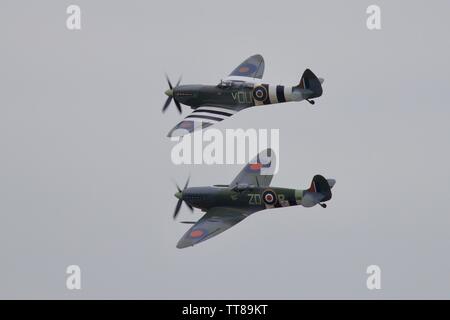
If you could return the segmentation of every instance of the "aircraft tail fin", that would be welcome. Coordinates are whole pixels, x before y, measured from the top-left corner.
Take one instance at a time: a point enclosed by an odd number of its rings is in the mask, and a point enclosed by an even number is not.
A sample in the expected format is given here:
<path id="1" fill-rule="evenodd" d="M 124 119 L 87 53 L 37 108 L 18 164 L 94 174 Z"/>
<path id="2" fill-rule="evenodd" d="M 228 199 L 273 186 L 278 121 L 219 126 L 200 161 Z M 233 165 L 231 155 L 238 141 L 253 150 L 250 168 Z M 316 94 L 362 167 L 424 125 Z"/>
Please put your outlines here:
<path id="1" fill-rule="evenodd" d="M 331 189 L 334 185 L 336 181 L 333 179 L 325 179 L 323 176 L 319 175 L 315 175 L 312 180 L 310 188 L 307 191 L 320 194 L 323 196 L 320 201 L 323 202 L 330 200 L 332 197 Z"/>
<path id="2" fill-rule="evenodd" d="M 306 69 L 303 74 L 297 87 L 298 88 L 302 89 L 303 93 L 304 96 L 308 99 L 319 97 L 323 94 L 322 84 L 324 80 L 323 78 L 318 78 L 310 69 Z"/>

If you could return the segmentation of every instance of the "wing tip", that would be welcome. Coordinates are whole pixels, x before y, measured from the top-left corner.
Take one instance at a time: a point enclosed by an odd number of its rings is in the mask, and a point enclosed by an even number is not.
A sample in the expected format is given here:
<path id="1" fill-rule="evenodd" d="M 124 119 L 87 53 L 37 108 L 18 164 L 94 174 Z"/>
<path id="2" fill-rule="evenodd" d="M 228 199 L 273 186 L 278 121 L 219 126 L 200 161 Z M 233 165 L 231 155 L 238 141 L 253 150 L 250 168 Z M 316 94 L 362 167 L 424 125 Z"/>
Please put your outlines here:
<path id="1" fill-rule="evenodd" d="M 274 160 L 275 160 L 276 153 L 275 152 L 272 148 L 266 148 L 258 153 L 258 156 L 253 160 L 255 161 L 259 161 L 262 159 L 266 159 L 270 162 Z"/>
<path id="2" fill-rule="evenodd" d="M 176 246 L 177 249 L 183 249 L 189 247 L 194 245 L 192 245 L 182 244 L 181 242 L 181 245 L 179 241 Z"/>

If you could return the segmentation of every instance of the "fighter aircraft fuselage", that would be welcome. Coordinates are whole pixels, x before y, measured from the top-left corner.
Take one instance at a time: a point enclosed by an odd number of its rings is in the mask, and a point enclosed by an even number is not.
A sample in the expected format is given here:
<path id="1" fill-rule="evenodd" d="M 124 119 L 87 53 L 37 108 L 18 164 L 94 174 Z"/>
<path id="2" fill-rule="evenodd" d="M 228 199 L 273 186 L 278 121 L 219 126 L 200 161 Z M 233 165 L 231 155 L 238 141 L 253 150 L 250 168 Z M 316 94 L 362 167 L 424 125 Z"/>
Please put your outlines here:
<path id="1" fill-rule="evenodd" d="M 336 181 L 332 179 L 327 179 L 321 175 L 314 175 L 309 188 L 305 190 L 270 186 L 273 176 L 273 169 L 276 164 L 276 157 L 271 149 L 265 149 L 248 163 L 244 167 L 234 179 L 228 185 L 217 185 L 201 187 L 189 187 L 189 177 L 182 189 L 176 184 L 177 190 L 175 196 L 178 200 L 172 217 L 176 219 L 184 202 L 192 212 L 194 207 L 206 212 L 199 221 L 180 221 L 193 225 L 184 235 L 177 244 L 177 248 L 186 248 L 211 238 L 230 228 L 254 213 L 266 209 L 301 205 L 305 207 L 312 207 L 316 205 L 326 208 L 326 202 L 332 198 L 332 189 Z"/>
<path id="2" fill-rule="evenodd" d="M 249 107 L 305 100 L 312 104 L 316 103 L 312 99 L 320 97 L 323 92 L 322 84 L 324 80 L 317 77 L 309 68 L 304 71 L 298 83 L 293 86 L 273 85 L 262 83 L 265 63 L 263 57 L 257 54 L 248 58 L 230 73 L 228 77 L 217 85 L 180 85 L 181 77 L 174 86 L 166 74 L 166 78 L 169 89 L 165 91 L 167 98 L 161 111 L 165 112 L 173 100 L 179 113 L 182 114 L 182 105 L 190 106 L 193 111 L 180 122 L 168 133 L 168 137 L 174 137 L 183 136 L 197 130 L 205 129 L 232 116 L 238 112 Z"/>
<path id="3" fill-rule="evenodd" d="M 240 208 L 244 207 L 257 209 L 257 211 L 265 209 L 272 208 L 300 205 L 307 207 L 316 202 L 308 198 L 308 190 L 293 189 L 289 188 L 275 187 L 241 186 L 238 185 L 232 188 L 227 186 L 199 187 L 192 187 L 188 188 L 182 192 L 178 192 L 174 195 L 179 199 L 181 199 L 194 207 L 201 209 L 205 211 L 213 207 L 236 207 Z"/>
<path id="4" fill-rule="evenodd" d="M 174 88 L 167 93 L 171 95 L 180 103 L 190 106 L 194 109 L 205 105 L 226 108 L 232 108 L 236 107 L 245 108 L 254 106 L 295 101 L 300 101 L 306 98 L 305 91 L 298 87 L 290 87 L 279 85 L 244 83 L 234 83 L 222 83 L 218 85 L 181 85 Z"/>

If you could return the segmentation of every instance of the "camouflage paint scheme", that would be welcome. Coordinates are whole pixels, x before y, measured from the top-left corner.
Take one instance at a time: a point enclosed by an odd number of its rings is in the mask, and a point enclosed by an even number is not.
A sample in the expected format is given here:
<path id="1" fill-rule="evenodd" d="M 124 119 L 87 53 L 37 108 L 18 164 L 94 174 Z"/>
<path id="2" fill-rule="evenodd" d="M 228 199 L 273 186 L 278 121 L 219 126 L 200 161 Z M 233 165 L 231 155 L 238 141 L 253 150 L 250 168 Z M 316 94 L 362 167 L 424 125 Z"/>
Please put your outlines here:
<path id="1" fill-rule="evenodd" d="M 236 178 L 228 185 L 217 185 L 210 187 L 186 187 L 175 194 L 178 199 L 185 202 L 190 206 L 206 211 L 206 214 L 189 229 L 177 244 L 177 248 L 189 247 L 206 240 L 221 233 L 244 219 L 250 215 L 261 210 L 291 206 L 301 205 L 305 207 L 311 207 L 317 204 L 326 207 L 324 203 L 332 198 L 331 189 L 335 185 L 335 180 L 327 179 L 319 175 L 314 176 L 310 188 L 303 190 L 269 186 L 273 176 L 261 170 L 265 168 L 270 168 L 276 159 L 272 150 L 267 148 L 245 166 Z"/>
<path id="2" fill-rule="evenodd" d="M 174 98 L 175 102 L 190 106 L 194 111 L 172 129 L 169 133 L 169 137 L 185 135 L 200 128 L 204 129 L 221 121 L 244 109 L 256 106 L 306 100 L 313 105 L 315 101 L 310 100 L 321 96 L 323 79 L 317 78 L 311 70 L 305 69 L 298 85 L 293 86 L 273 85 L 261 83 L 265 65 L 262 55 L 254 55 L 244 61 L 223 81 L 217 85 L 178 85 L 166 91 L 166 95 Z"/>

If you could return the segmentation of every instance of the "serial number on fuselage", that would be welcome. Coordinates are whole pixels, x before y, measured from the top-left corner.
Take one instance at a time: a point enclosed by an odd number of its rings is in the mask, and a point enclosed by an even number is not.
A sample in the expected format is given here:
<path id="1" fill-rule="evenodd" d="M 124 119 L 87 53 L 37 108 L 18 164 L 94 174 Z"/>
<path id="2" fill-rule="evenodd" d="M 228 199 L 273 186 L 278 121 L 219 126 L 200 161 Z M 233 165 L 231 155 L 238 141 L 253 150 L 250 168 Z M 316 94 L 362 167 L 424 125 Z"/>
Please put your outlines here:
<path id="1" fill-rule="evenodd" d="M 248 203 L 251 205 L 260 205 L 263 203 L 261 194 L 256 194 L 250 194 L 246 195 L 249 197 Z M 285 195 L 283 194 L 278 194 L 277 197 L 279 202 L 281 202 L 285 201 Z"/>
<path id="2" fill-rule="evenodd" d="M 249 103 L 253 103 L 253 99 L 251 91 L 247 90 L 243 91 L 239 91 L 231 92 L 231 95 L 234 101 L 235 101 L 242 104 Z"/>

